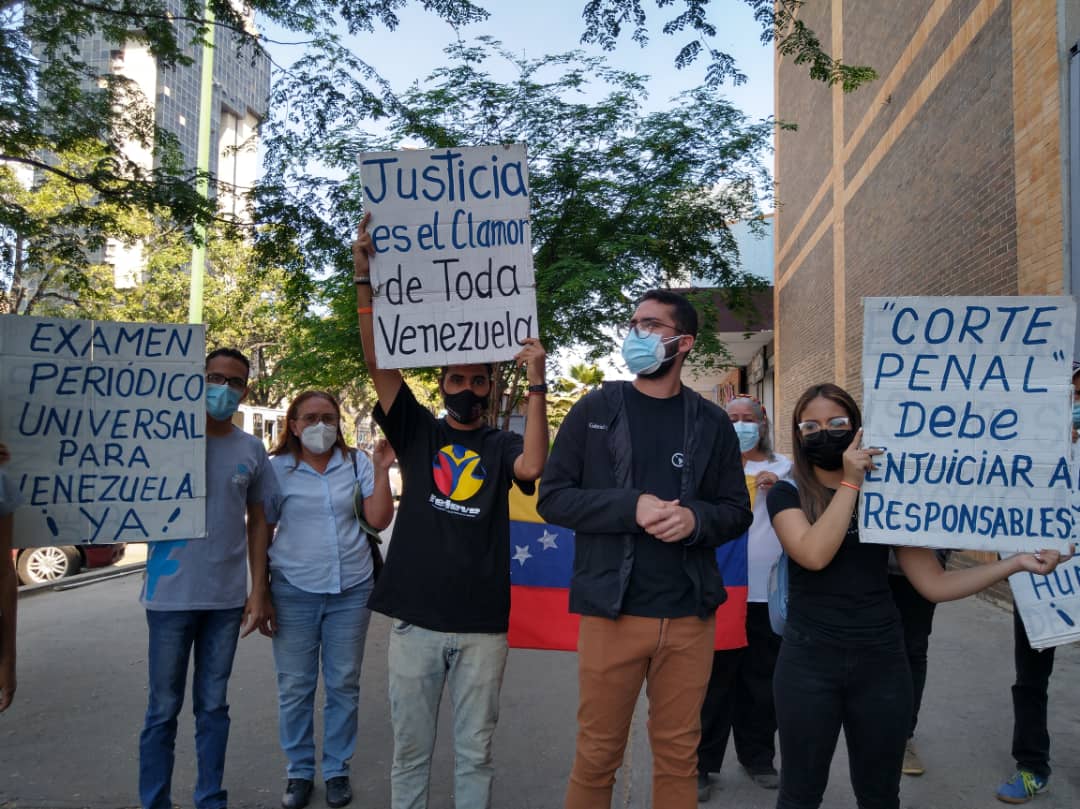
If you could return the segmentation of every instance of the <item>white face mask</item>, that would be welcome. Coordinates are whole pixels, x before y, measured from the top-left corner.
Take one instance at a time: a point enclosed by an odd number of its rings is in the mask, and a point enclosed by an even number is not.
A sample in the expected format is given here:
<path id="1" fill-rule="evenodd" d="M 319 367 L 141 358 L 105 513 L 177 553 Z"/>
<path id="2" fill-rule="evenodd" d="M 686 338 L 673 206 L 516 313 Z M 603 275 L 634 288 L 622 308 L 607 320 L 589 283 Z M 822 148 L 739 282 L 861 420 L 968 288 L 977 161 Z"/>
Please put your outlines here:
<path id="1" fill-rule="evenodd" d="M 336 425 L 329 425 L 319 422 L 305 428 L 300 435 L 300 441 L 304 448 L 316 455 L 322 454 L 335 445 L 338 432 Z"/>

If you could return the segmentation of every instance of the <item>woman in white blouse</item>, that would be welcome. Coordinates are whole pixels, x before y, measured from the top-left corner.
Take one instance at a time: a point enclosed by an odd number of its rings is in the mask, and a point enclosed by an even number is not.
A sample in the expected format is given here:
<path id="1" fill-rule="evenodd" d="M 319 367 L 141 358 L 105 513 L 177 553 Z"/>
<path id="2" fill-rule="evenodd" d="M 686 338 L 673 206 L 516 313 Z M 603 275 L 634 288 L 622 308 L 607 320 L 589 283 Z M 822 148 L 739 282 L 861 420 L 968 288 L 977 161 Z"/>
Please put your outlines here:
<path id="1" fill-rule="evenodd" d="M 346 445 L 340 429 L 340 409 L 333 395 L 320 391 L 306 391 L 295 398 L 287 411 L 287 426 L 271 455 L 282 496 L 269 517 L 278 525 L 268 554 L 274 615 L 273 649 L 278 682 L 280 742 L 287 758 L 287 786 L 281 802 L 284 809 L 302 809 L 310 800 L 315 774 L 314 707 L 321 658 L 326 697 L 321 767 L 328 806 L 341 808 L 352 800 L 348 766 L 356 745 L 360 671 L 370 614 L 366 605 L 374 584 L 374 562 L 360 516 L 377 531 L 389 526 L 394 513 L 388 475 L 395 454 L 384 440 L 375 446 L 374 465 L 366 454 Z"/>

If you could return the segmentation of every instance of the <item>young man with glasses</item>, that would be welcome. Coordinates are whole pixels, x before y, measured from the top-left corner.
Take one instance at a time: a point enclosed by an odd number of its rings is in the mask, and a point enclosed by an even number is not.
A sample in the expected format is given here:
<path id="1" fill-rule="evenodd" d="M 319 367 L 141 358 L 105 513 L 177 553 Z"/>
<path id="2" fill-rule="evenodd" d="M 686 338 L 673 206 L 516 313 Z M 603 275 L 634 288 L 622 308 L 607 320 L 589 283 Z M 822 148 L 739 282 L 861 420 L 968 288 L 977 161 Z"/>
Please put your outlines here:
<path id="1" fill-rule="evenodd" d="M 278 492 L 262 441 L 234 426 L 231 419 L 248 390 L 249 361 L 240 351 L 224 347 L 210 353 L 206 361 L 206 538 L 159 541 L 150 545 L 140 601 L 146 610 L 149 633 L 148 661 L 149 673 L 148 705 L 139 748 L 139 792 L 142 809 L 172 809 L 171 788 L 177 718 L 183 704 L 189 657 L 195 655 L 192 683 L 197 769 L 194 799 L 195 809 L 225 809 L 228 797 L 222 783 L 229 724 L 227 688 L 238 639 L 257 629 L 270 635 L 273 617 L 266 585 L 266 561 L 270 535 L 263 505 Z M 253 586 L 248 595 L 245 557 L 250 565 Z"/>
<path id="2" fill-rule="evenodd" d="M 579 698 L 577 748 L 565 803 L 567 809 L 597 809 L 610 806 L 615 772 L 621 764 L 635 704 L 644 680 L 650 703 L 649 734 L 653 757 L 653 807 L 692 809 L 697 805 L 697 751 L 700 735 L 700 715 L 713 660 L 716 609 L 727 598 L 714 552 L 717 546 L 744 534 L 752 520 L 737 436 L 725 411 L 682 385 L 680 372 L 697 336 L 697 312 L 684 296 L 661 289 L 644 294 L 631 321 L 621 350 L 634 381 L 608 384 L 575 403 L 559 430 L 541 483 L 538 510 L 546 521 L 575 529 L 575 558 L 570 590 L 570 611 L 582 614 L 579 633 Z"/>
<path id="3" fill-rule="evenodd" d="M 394 737 L 391 789 L 391 809 L 421 809 L 428 804 L 429 774 L 441 693 L 448 682 L 454 717 L 454 801 L 458 809 L 485 809 L 491 806 L 494 771 L 491 748 L 506 657 L 510 601 L 510 563 L 509 490 L 512 480 L 528 484 L 538 478 L 548 455 L 544 348 L 536 338 L 526 339 L 514 362 L 526 367 L 529 390 L 524 437 L 488 426 L 485 418 L 492 389 L 490 364 L 451 365 L 440 372 L 439 387 L 447 414 L 437 419 L 417 401 L 397 370 L 378 368 L 375 356 L 369 257 L 375 250 L 367 230 L 370 213 L 361 222 L 353 249 L 360 331 L 365 359 L 378 397 L 374 416 L 398 456 L 404 476 L 402 497 L 388 555 L 368 607 L 394 619 L 388 650 L 390 708 Z"/>

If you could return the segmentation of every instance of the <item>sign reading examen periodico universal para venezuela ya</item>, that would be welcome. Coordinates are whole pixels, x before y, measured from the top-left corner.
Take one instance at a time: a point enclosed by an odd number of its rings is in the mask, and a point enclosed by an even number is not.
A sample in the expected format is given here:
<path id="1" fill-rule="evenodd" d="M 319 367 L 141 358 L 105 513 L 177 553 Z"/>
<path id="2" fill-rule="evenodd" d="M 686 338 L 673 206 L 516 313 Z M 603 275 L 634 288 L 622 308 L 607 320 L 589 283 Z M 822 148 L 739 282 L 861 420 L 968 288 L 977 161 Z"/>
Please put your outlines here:
<path id="1" fill-rule="evenodd" d="M 205 537 L 206 458 L 205 339 L 202 325 L 106 322 L 0 315 L 0 438 L 10 449 L 11 460 L 3 470 L 8 484 L 18 490 L 22 502 L 15 512 L 15 544 L 21 547 L 139 542 Z"/>
<path id="2" fill-rule="evenodd" d="M 366 211 L 372 215 L 368 227 L 375 251 L 371 264 L 376 358 L 381 368 L 404 368 L 508 360 L 518 352 L 525 338 L 538 336 L 529 216 L 530 201 L 525 146 L 519 145 L 367 153 L 359 158 Z"/>

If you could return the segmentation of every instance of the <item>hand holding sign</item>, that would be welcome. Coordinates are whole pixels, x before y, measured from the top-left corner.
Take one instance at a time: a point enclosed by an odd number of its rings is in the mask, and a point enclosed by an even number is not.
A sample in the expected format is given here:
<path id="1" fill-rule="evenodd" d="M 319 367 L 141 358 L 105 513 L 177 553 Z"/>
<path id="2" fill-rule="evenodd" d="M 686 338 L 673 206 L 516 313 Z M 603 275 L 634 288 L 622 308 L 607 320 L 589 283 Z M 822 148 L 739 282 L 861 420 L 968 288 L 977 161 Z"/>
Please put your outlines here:
<path id="1" fill-rule="evenodd" d="M 366 212 L 357 227 L 357 238 L 352 244 L 352 251 L 354 266 L 354 281 L 362 280 L 370 281 L 370 256 L 374 254 L 374 246 L 370 235 L 367 230 L 367 226 L 371 218 L 371 213 Z"/>
<path id="2" fill-rule="evenodd" d="M 523 340 L 523 348 L 515 355 L 514 360 L 519 367 L 527 367 L 527 377 L 529 385 L 540 385 L 545 383 L 546 359 L 546 351 L 538 339 L 530 337 Z"/>
<path id="3" fill-rule="evenodd" d="M 866 472 L 875 469 L 874 457 L 881 454 L 883 449 L 875 447 L 861 448 L 863 431 L 860 427 L 856 432 L 853 440 L 843 455 L 844 480 L 852 485 L 857 487 L 861 486 Z"/>
<path id="4" fill-rule="evenodd" d="M 1065 554 L 1053 549 L 1045 549 L 1032 553 L 1023 553 L 1012 557 L 1021 565 L 1023 570 L 1039 575 L 1046 575 L 1050 573 L 1061 563 L 1067 561 L 1072 557 L 1074 546 L 1070 545 L 1069 553 Z"/>

